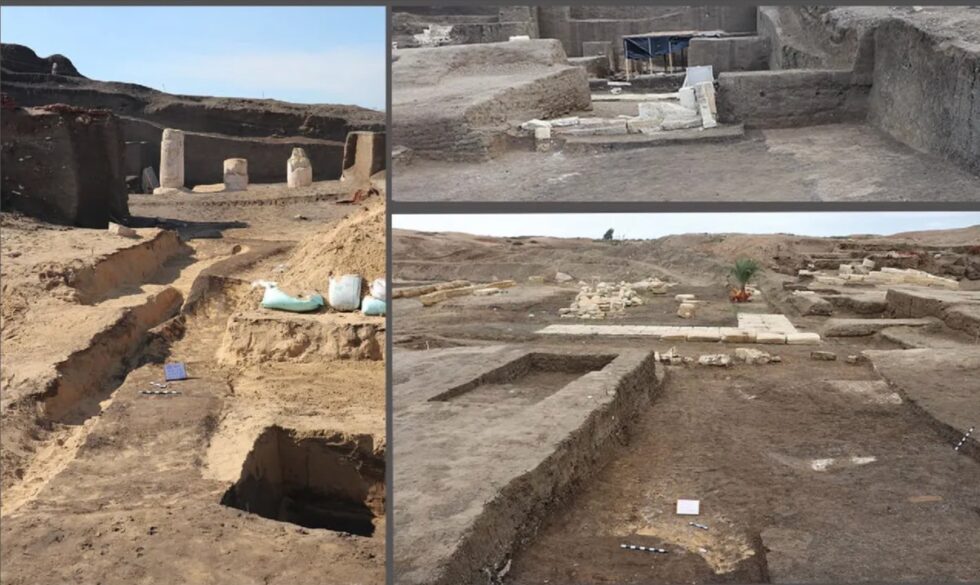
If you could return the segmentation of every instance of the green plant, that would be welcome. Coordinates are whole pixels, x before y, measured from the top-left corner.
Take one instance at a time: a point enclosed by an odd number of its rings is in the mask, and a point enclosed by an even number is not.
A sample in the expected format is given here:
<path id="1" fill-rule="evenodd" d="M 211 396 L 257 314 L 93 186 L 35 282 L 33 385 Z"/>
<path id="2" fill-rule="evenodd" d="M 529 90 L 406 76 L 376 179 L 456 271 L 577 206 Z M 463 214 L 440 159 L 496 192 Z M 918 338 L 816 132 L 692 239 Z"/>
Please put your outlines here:
<path id="1" fill-rule="evenodd" d="M 604 240 L 613 240 L 614 230 L 613 228 L 609 228 L 605 233 L 602 238 Z"/>
<path id="2" fill-rule="evenodd" d="M 740 287 L 740 293 L 745 296 L 746 290 L 746 286 L 750 279 L 757 273 L 760 268 L 759 264 L 755 261 L 750 259 L 740 259 L 735 262 L 730 274 L 735 278 Z"/>

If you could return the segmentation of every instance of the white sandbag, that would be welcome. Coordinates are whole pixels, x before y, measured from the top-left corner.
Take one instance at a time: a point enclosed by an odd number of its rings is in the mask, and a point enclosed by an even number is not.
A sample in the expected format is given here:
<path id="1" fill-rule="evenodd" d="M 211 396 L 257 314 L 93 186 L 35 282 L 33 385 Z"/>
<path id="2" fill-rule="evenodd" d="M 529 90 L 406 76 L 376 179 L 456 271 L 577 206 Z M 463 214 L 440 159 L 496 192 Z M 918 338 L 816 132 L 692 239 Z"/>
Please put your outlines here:
<path id="1" fill-rule="evenodd" d="M 328 299 L 330 305 L 334 310 L 341 311 L 356 311 L 360 306 L 361 277 L 357 275 L 344 275 L 338 278 L 330 278 L 329 282 Z"/>
<path id="2" fill-rule="evenodd" d="M 386 282 L 384 278 L 378 278 L 373 281 L 370 288 L 370 293 L 372 297 L 383 301 L 387 301 Z"/>

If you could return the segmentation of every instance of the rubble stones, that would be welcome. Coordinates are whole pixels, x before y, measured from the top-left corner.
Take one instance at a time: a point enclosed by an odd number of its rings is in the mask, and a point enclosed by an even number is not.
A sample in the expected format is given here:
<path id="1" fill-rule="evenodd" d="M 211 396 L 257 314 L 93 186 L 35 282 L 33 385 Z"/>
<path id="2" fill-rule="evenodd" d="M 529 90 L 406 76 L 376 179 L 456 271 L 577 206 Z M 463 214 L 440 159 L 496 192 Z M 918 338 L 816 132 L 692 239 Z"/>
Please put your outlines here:
<path id="1" fill-rule="evenodd" d="M 904 284 L 956 290 L 960 289 L 958 281 L 950 278 L 939 277 L 921 270 L 884 267 L 877 271 L 872 271 L 869 264 L 873 267 L 874 261 L 866 260 L 860 264 L 841 264 L 835 276 L 817 274 L 815 278 L 817 282 L 834 285 L 855 284 L 900 285 Z"/>
<path id="2" fill-rule="evenodd" d="M 108 225 L 108 229 L 109 233 L 120 236 L 124 237 L 133 238 L 137 238 L 139 237 L 136 231 L 131 228 L 115 223 L 111 222 Z"/>
<path id="3" fill-rule="evenodd" d="M 735 359 L 746 363 L 747 364 L 769 364 L 773 357 L 768 353 L 760 350 L 749 348 L 736 348 L 735 353 Z"/>
<path id="4" fill-rule="evenodd" d="M 708 366 L 727 367 L 732 364 L 732 358 L 727 354 L 708 354 L 706 355 L 701 355 L 698 359 L 698 364 Z"/>
<path id="5" fill-rule="evenodd" d="M 655 277 L 653 277 L 632 284 L 633 289 L 639 291 L 645 291 L 654 294 L 665 294 L 672 287 L 676 286 L 676 283 L 663 281 Z"/>
<path id="6" fill-rule="evenodd" d="M 632 286 L 624 282 L 614 285 L 604 282 L 600 282 L 594 287 L 586 284 L 580 286 L 580 291 L 567 312 L 560 313 L 562 317 L 575 317 L 585 319 L 603 319 L 612 314 L 622 314 L 627 307 L 644 304 Z"/>
<path id="7" fill-rule="evenodd" d="M 827 351 L 813 351 L 810 355 L 811 359 L 819 361 L 837 361 L 837 356 L 835 353 Z"/>
<path id="8" fill-rule="evenodd" d="M 697 305 L 692 303 L 684 302 L 679 305 L 677 312 L 677 315 L 682 318 L 687 319 L 693 318 L 695 316 L 696 310 Z"/>
<path id="9" fill-rule="evenodd" d="M 812 291 L 795 291 L 789 298 L 790 303 L 799 311 L 801 315 L 813 315 L 828 316 L 833 313 L 833 305 L 827 300 L 821 297 L 816 293 Z"/>

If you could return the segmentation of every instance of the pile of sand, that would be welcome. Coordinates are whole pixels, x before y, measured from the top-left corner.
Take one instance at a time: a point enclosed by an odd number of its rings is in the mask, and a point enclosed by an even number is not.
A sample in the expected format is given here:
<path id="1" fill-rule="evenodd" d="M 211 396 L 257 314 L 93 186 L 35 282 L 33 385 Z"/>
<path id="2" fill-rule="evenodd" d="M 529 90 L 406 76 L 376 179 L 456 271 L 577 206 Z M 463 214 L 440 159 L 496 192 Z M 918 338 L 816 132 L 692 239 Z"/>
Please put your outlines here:
<path id="1" fill-rule="evenodd" d="M 326 292 L 330 278 L 346 274 L 356 274 L 361 276 L 367 286 L 373 279 L 385 277 L 385 257 L 386 233 L 384 200 L 380 197 L 372 197 L 356 210 L 330 229 L 307 237 L 299 243 L 287 263 L 288 269 L 281 279 L 280 284 L 284 290 L 299 291 L 317 290 Z"/>

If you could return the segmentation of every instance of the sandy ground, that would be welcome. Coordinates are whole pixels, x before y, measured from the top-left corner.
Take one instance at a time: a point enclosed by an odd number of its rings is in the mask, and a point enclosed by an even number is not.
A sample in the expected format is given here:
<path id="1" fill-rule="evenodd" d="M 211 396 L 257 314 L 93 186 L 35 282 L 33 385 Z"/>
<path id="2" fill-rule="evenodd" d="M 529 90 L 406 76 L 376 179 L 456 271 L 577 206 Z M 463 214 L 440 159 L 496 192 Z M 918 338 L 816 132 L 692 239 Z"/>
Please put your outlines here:
<path id="1" fill-rule="evenodd" d="M 742 141 L 720 144 L 685 144 L 587 155 L 511 152 L 485 163 L 444 163 L 419 159 L 394 169 L 392 199 L 399 201 L 687 201 L 708 202 L 767 201 L 980 201 L 980 179 L 939 158 L 915 151 L 864 125 L 828 125 L 802 128 L 750 131 Z"/>
<path id="2" fill-rule="evenodd" d="M 300 242 L 312 241 L 341 224 L 345 217 L 366 213 L 363 205 L 337 205 L 346 188 L 330 181 L 296 193 L 275 185 L 254 186 L 247 193 L 133 197 L 130 206 L 139 226 L 139 240 L 107 235 L 104 231 L 59 228 L 12 216 L 3 216 L 4 332 L 2 582 L 7 583 L 294 583 L 321 580 L 350 584 L 383 583 L 385 526 L 382 494 L 373 497 L 373 536 L 360 536 L 268 518 L 221 504 L 230 486 L 240 480 L 256 439 L 273 424 L 291 431 L 298 439 L 345 452 L 364 482 L 374 481 L 374 461 L 384 461 L 384 364 L 378 360 L 342 361 L 297 345 L 268 327 L 254 332 L 256 346 L 247 350 L 227 339 L 226 324 L 233 314 L 255 310 L 262 293 L 248 289 L 251 278 L 274 279 L 305 263 L 290 253 Z M 168 387 L 181 393 L 173 396 L 146 395 L 161 380 L 164 362 L 184 362 L 191 378 Z M 329 314 L 312 317 L 311 329 L 334 335 Z M 276 335 L 294 350 L 263 360 L 260 353 L 275 347 Z M 371 326 L 383 342 L 383 318 L 377 317 Z"/>
<path id="3" fill-rule="evenodd" d="M 687 357 L 733 351 L 739 345 L 588 336 L 541 337 L 537 332 L 550 323 L 596 323 L 558 317 L 577 292 L 576 284 L 530 284 L 527 276 L 567 271 L 578 279 L 634 280 L 655 275 L 679 282 L 666 296 L 641 295 L 646 303 L 600 325 L 732 325 L 736 310 L 785 313 L 800 331 L 821 331 L 827 317 L 799 315 L 786 305 L 782 284 L 807 255 L 831 255 L 843 242 L 785 236 L 690 235 L 612 246 L 597 241 L 536 238 L 495 238 L 396 231 L 393 278 L 413 283 L 461 278 L 482 282 L 512 277 L 520 283 L 499 296 L 454 298 L 426 308 L 415 299 L 396 299 L 394 396 L 398 442 L 423 462 L 426 447 L 442 453 L 423 475 L 417 466 L 395 467 L 395 485 L 456 485 L 463 494 L 492 475 L 496 492 L 477 510 L 450 494 L 427 505 L 413 498 L 411 513 L 395 523 L 425 519 L 446 527 L 469 521 L 474 530 L 510 535 L 493 512 L 511 506 L 545 511 L 541 524 L 525 528 L 516 542 L 492 541 L 498 557 L 465 544 L 447 551 L 437 539 L 413 531 L 412 554 L 399 560 L 396 540 L 396 572 L 412 582 L 444 559 L 491 559 L 484 568 L 496 582 L 520 584 L 585 583 L 848 582 L 877 579 L 970 581 L 980 572 L 977 544 L 967 536 L 980 528 L 980 500 L 973 486 L 980 477 L 980 464 L 972 455 L 954 452 L 952 432 L 943 432 L 934 417 L 955 417 L 962 428 L 976 364 L 952 366 L 954 352 L 976 353 L 974 340 L 948 328 L 930 329 L 917 339 L 938 348 L 926 358 L 901 359 L 904 346 L 882 336 L 825 338 L 820 346 L 749 346 L 780 356 L 781 363 L 717 368 L 689 364 L 666 367 L 667 379 L 646 408 L 636 410 L 623 441 L 594 459 L 586 480 L 562 490 L 532 478 L 525 451 L 549 447 L 547 443 L 522 443 L 525 432 L 546 431 L 546 424 L 526 426 L 520 408 L 536 412 L 546 403 L 553 409 L 535 420 L 560 420 L 574 413 L 571 389 L 587 378 L 537 372 L 506 383 L 485 383 L 440 407 L 419 402 L 418 394 L 493 370 L 500 352 L 616 354 L 675 350 Z M 759 279 L 763 297 L 734 309 L 724 296 L 725 266 L 742 250 L 761 260 L 769 269 Z M 860 239 L 873 248 L 966 244 L 976 239 L 974 229 Z M 706 301 L 693 321 L 676 318 L 674 294 L 691 292 Z M 445 456 L 455 446 L 490 433 L 502 437 L 496 451 L 481 445 L 456 461 Z M 678 498 L 701 499 L 703 531 L 673 513 Z M 888 377 L 876 370 L 879 361 L 845 361 L 870 349 L 897 360 Z M 666 548 L 666 555 L 622 550 L 621 543 Z M 939 374 L 953 393 L 937 392 L 922 382 Z M 837 361 L 814 360 L 813 350 L 834 352 Z M 863 317 L 838 308 L 833 317 Z M 906 377 L 914 388 L 892 385 Z M 916 363 L 928 364 L 932 372 L 918 371 Z"/>

